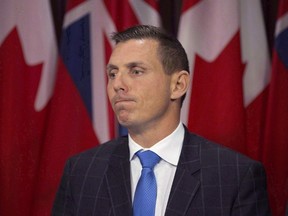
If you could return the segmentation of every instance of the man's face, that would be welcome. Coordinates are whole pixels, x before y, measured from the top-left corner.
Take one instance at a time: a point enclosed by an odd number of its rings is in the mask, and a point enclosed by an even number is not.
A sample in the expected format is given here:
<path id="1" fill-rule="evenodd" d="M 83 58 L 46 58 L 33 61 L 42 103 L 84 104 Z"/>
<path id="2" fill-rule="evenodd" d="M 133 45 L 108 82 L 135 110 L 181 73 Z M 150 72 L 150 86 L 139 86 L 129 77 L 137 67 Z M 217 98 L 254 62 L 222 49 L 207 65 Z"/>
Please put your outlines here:
<path id="1" fill-rule="evenodd" d="M 156 126 L 164 122 L 170 111 L 169 107 L 171 100 L 170 96 L 171 92 L 171 75 L 167 75 L 164 71 L 161 63 L 157 54 L 158 43 L 157 41 L 144 39 L 146 40 L 130 40 L 123 42 L 117 44 L 113 51 L 107 66 L 108 81 L 107 90 L 111 104 L 120 124 L 121 124 L 129 129 L 141 129 Z"/>

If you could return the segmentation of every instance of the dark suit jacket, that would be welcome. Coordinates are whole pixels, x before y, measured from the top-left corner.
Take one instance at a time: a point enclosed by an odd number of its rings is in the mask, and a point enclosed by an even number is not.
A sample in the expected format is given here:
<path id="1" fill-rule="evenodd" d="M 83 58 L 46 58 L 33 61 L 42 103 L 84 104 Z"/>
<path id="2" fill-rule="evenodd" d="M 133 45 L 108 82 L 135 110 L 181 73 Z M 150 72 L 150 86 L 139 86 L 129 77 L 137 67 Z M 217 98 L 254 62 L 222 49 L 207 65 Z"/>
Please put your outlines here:
<path id="1" fill-rule="evenodd" d="M 244 216 L 259 216 L 270 215 L 266 189 L 266 179 L 264 170 L 261 164 L 233 151 L 220 146 L 194 134 L 189 133 L 186 129 L 182 151 L 171 190 L 165 216 L 178 216 L 182 215 L 201 216 L 207 215 L 212 216 L 223 215 Z M 54 204 L 52 215 L 75 215 L 88 216 L 92 215 L 101 216 L 127 216 L 132 215 L 132 208 L 130 178 L 130 169 L 128 139 L 127 137 L 123 137 L 116 140 L 108 142 L 90 150 L 73 157 L 67 162 L 64 173 Z"/>

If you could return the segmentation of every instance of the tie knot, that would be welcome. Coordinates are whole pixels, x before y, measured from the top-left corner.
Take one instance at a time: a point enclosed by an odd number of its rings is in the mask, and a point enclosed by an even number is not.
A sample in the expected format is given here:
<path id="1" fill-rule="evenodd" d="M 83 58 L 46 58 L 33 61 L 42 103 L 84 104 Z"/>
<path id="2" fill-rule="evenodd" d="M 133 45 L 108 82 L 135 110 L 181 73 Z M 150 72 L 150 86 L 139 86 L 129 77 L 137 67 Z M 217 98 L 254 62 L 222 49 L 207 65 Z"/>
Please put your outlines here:
<path id="1" fill-rule="evenodd" d="M 136 154 L 140 160 L 141 163 L 143 168 L 149 168 L 153 169 L 155 165 L 159 162 L 161 158 L 155 153 L 149 150 L 146 151 L 138 152 Z"/>

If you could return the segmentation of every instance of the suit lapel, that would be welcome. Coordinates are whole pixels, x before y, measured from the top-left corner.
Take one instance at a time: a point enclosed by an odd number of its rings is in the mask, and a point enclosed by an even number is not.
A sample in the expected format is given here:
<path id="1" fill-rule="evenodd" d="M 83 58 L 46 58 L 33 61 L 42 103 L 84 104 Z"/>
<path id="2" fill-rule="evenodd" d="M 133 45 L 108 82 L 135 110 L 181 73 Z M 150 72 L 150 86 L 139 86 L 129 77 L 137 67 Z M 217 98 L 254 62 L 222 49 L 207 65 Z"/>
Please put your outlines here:
<path id="1" fill-rule="evenodd" d="M 114 152 L 111 156 L 106 175 L 107 175 L 106 179 L 108 187 L 108 191 L 111 198 L 112 207 L 113 211 L 113 215 L 118 216 L 128 216 L 132 214 L 131 194 L 130 171 L 129 151 L 127 138 L 121 138 L 121 142 L 117 146 Z"/>
<path id="2" fill-rule="evenodd" d="M 185 215 L 193 199 L 197 193 L 200 183 L 199 177 L 200 163 L 199 150 L 200 148 L 199 143 L 195 142 L 191 134 L 190 135 L 186 128 L 185 135 L 183 145 L 180 157 L 175 175 L 170 194 L 165 214 L 165 216 L 180 215 Z"/>

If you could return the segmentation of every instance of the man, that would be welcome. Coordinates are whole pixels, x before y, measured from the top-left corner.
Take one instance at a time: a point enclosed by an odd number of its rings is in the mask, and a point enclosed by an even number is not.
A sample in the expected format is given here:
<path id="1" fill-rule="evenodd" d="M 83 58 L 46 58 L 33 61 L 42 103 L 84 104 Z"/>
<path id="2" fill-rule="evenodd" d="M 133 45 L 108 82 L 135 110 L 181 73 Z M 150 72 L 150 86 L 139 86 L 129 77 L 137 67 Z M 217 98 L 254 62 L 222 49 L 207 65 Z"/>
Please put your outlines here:
<path id="1" fill-rule="evenodd" d="M 156 182 L 155 202 L 148 209 L 152 215 L 164 215 L 168 216 L 187 215 L 215 215 L 259 216 L 270 215 L 267 197 L 265 173 L 261 164 L 233 151 L 191 133 L 187 129 L 180 121 L 180 110 L 190 81 L 188 61 L 185 51 L 178 40 L 168 35 L 158 28 L 151 26 L 136 26 L 111 36 L 116 43 L 107 67 L 108 82 L 107 91 L 111 104 L 119 122 L 128 129 L 129 135 L 108 142 L 71 158 L 67 163 L 58 193 L 54 204 L 53 215 L 120 215 L 124 216 L 135 215 L 149 215 L 144 213 L 139 213 L 146 205 L 147 198 L 142 193 L 137 192 L 140 187 L 142 175 L 142 159 L 139 154 L 149 150 L 157 154 L 160 160 L 150 172 Z"/>

